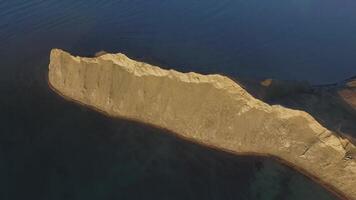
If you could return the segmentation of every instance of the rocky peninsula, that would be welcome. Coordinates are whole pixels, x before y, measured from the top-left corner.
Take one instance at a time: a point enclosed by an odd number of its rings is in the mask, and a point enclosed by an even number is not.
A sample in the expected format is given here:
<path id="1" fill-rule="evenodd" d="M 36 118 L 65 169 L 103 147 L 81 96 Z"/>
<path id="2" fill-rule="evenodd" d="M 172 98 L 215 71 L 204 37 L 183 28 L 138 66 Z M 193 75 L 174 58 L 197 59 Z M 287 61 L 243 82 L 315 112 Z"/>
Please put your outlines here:
<path id="1" fill-rule="evenodd" d="M 272 156 L 292 165 L 314 179 L 319 181 L 333 191 L 348 199 L 356 199 L 356 147 L 350 140 L 323 126 L 307 112 L 287 108 L 280 105 L 270 105 L 254 97 L 236 82 L 226 76 L 218 75 L 203 75 L 191 72 L 183 73 L 172 70 L 166 70 L 145 63 L 132 60 L 122 54 L 103 54 L 93 58 L 75 57 L 61 50 L 55 49 L 51 52 L 49 68 L 49 83 L 52 89 L 64 97 L 103 112 L 110 116 L 130 119 L 166 129 L 188 140 L 219 149 L 239 154 L 254 154 Z M 266 81 L 262 83 L 263 88 L 271 85 L 271 81 Z"/>

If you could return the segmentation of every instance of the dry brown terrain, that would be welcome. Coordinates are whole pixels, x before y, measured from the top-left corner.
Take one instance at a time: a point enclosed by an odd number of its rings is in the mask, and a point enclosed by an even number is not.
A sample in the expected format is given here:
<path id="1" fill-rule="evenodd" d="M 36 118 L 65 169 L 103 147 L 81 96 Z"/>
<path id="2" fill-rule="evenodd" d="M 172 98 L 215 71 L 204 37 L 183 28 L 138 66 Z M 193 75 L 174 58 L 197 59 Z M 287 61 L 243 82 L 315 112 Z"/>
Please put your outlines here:
<path id="1" fill-rule="evenodd" d="M 158 67 L 132 60 L 121 54 L 106 54 L 93 58 L 87 58 L 75 57 L 63 51 L 56 49 L 51 52 L 49 71 L 49 83 L 54 90 L 65 97 L 96 109 L 114 117 L 119 117 L 132 119 L 167 129 L 185 138 L 199 143 L 235 153 L 249 153 L 273 156 L 292 164 L 309 175 L 315 177 L 333 190 L 351 199 L 356 199 L 356 175 L 355 146 L 347 139 L 320 124 L 316 119 L 306 112 L 287 108 L 279 105 L 270 105 L 252 96 L 238 84 L 229 78 L 221 75 L 203 75 L 195 73 L 182 73 L 172 70 L 164 70 Z M 271 85 L 269 80 L 264 87 Z"/>

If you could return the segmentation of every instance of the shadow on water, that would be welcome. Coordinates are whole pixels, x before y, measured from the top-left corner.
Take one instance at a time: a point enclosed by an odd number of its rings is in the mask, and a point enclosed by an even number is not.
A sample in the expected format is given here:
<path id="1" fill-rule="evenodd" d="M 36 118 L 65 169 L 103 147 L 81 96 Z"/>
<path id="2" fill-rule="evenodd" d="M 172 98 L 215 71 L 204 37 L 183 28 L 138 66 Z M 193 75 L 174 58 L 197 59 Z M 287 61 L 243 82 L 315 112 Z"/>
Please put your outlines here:
<path id="1" fill-rule="evenodd" d="M 34 85 L 21 88 L 15 88 L 10 85 L 2 85 L 1 92 L 13 98 L 0 100 L 2 113 L 2 129 L 0 151 L 1 158 L 0 173 L 1 199 L 21 199 L 32 197 L 39 199 L 302 199 L 336 199 L 324 189 L 307 178 L 291 169 L 267 158 L 248 156 L 237 156 L 205 148 L 195 144 L 181 140 L 160 130 L 140 124 L 123 120 L 112 119 L 89 109 L 67 102 L 43 86 Z"/>

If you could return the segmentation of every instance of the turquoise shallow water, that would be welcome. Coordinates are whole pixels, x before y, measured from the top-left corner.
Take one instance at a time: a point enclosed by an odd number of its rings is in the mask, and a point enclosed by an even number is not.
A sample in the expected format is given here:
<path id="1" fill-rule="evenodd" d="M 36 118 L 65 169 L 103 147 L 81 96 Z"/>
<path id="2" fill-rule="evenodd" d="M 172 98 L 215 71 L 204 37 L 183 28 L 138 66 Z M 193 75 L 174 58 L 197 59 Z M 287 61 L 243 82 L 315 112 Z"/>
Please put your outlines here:
<path id="1" fill-rule="evenodd" d="M 160 130 L 123 120 L 113 120 L 64 100 L 49 90 L 46 80 L 49 52 L 51 48 L 62 48 L 78 55 L 91 55 L 100 50 L 112 52 L 123 52 L 134 58 L 184 71 L 195 71 L 203 73 L 223 73 L 231 76 L 262 77 L 307 80 L 320 83 L 342 79 L 356 73 L 354 65 L 356 48 L 355 39 L 355 2 L 349 1 L 313 0 L 309 1 L 275 0 L 267 2 L 231 0 L 213 1 L 171 1 L 153 0 L 89 1 L 21 0 L 6 1 L 0 0 L 0 118 L 1 122 L 0 141 L 0 199 L 197 199 L 335 199 L 330 193 L 300 174 L 272 160 L 258 157 L 243 157 L 215 151 L 180 140 Z"/>

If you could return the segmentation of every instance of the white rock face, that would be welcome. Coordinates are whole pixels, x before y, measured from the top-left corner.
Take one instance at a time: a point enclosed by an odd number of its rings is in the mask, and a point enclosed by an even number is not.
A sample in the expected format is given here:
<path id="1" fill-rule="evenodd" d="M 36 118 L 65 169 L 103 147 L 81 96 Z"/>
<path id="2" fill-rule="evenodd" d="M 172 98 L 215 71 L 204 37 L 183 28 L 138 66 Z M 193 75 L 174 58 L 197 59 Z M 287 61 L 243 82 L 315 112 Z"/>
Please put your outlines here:
<path id="1" fill-rule="evenodd" d="M 49 82 L 52 88 L 61 95 L 104 112 L 113 117 L 129 118 L 163 128 L 167 129 L 187 139 L 235 153 L 253 153 L 274 156 L 288 162 L 324 183 L 334 190 L 351 199 L 356 199 L 356 158 L 351 157 L 356 147 L 348 140 L 342 138 L 323 127 L 311 116 L 306 112 L 288 109 L 280 106 L 271 106 L 254 98 L 236 83 L 227 77 L 219 75 L 203 75 L 195 73 L 182 73 L 172 70 L 164 70 L 158 67 L 132 60 L 121 54 L 107 54 L 93 58 L 86 58 L 76 57 L 55 48 L 51 53 L 49 69 Z"/>

